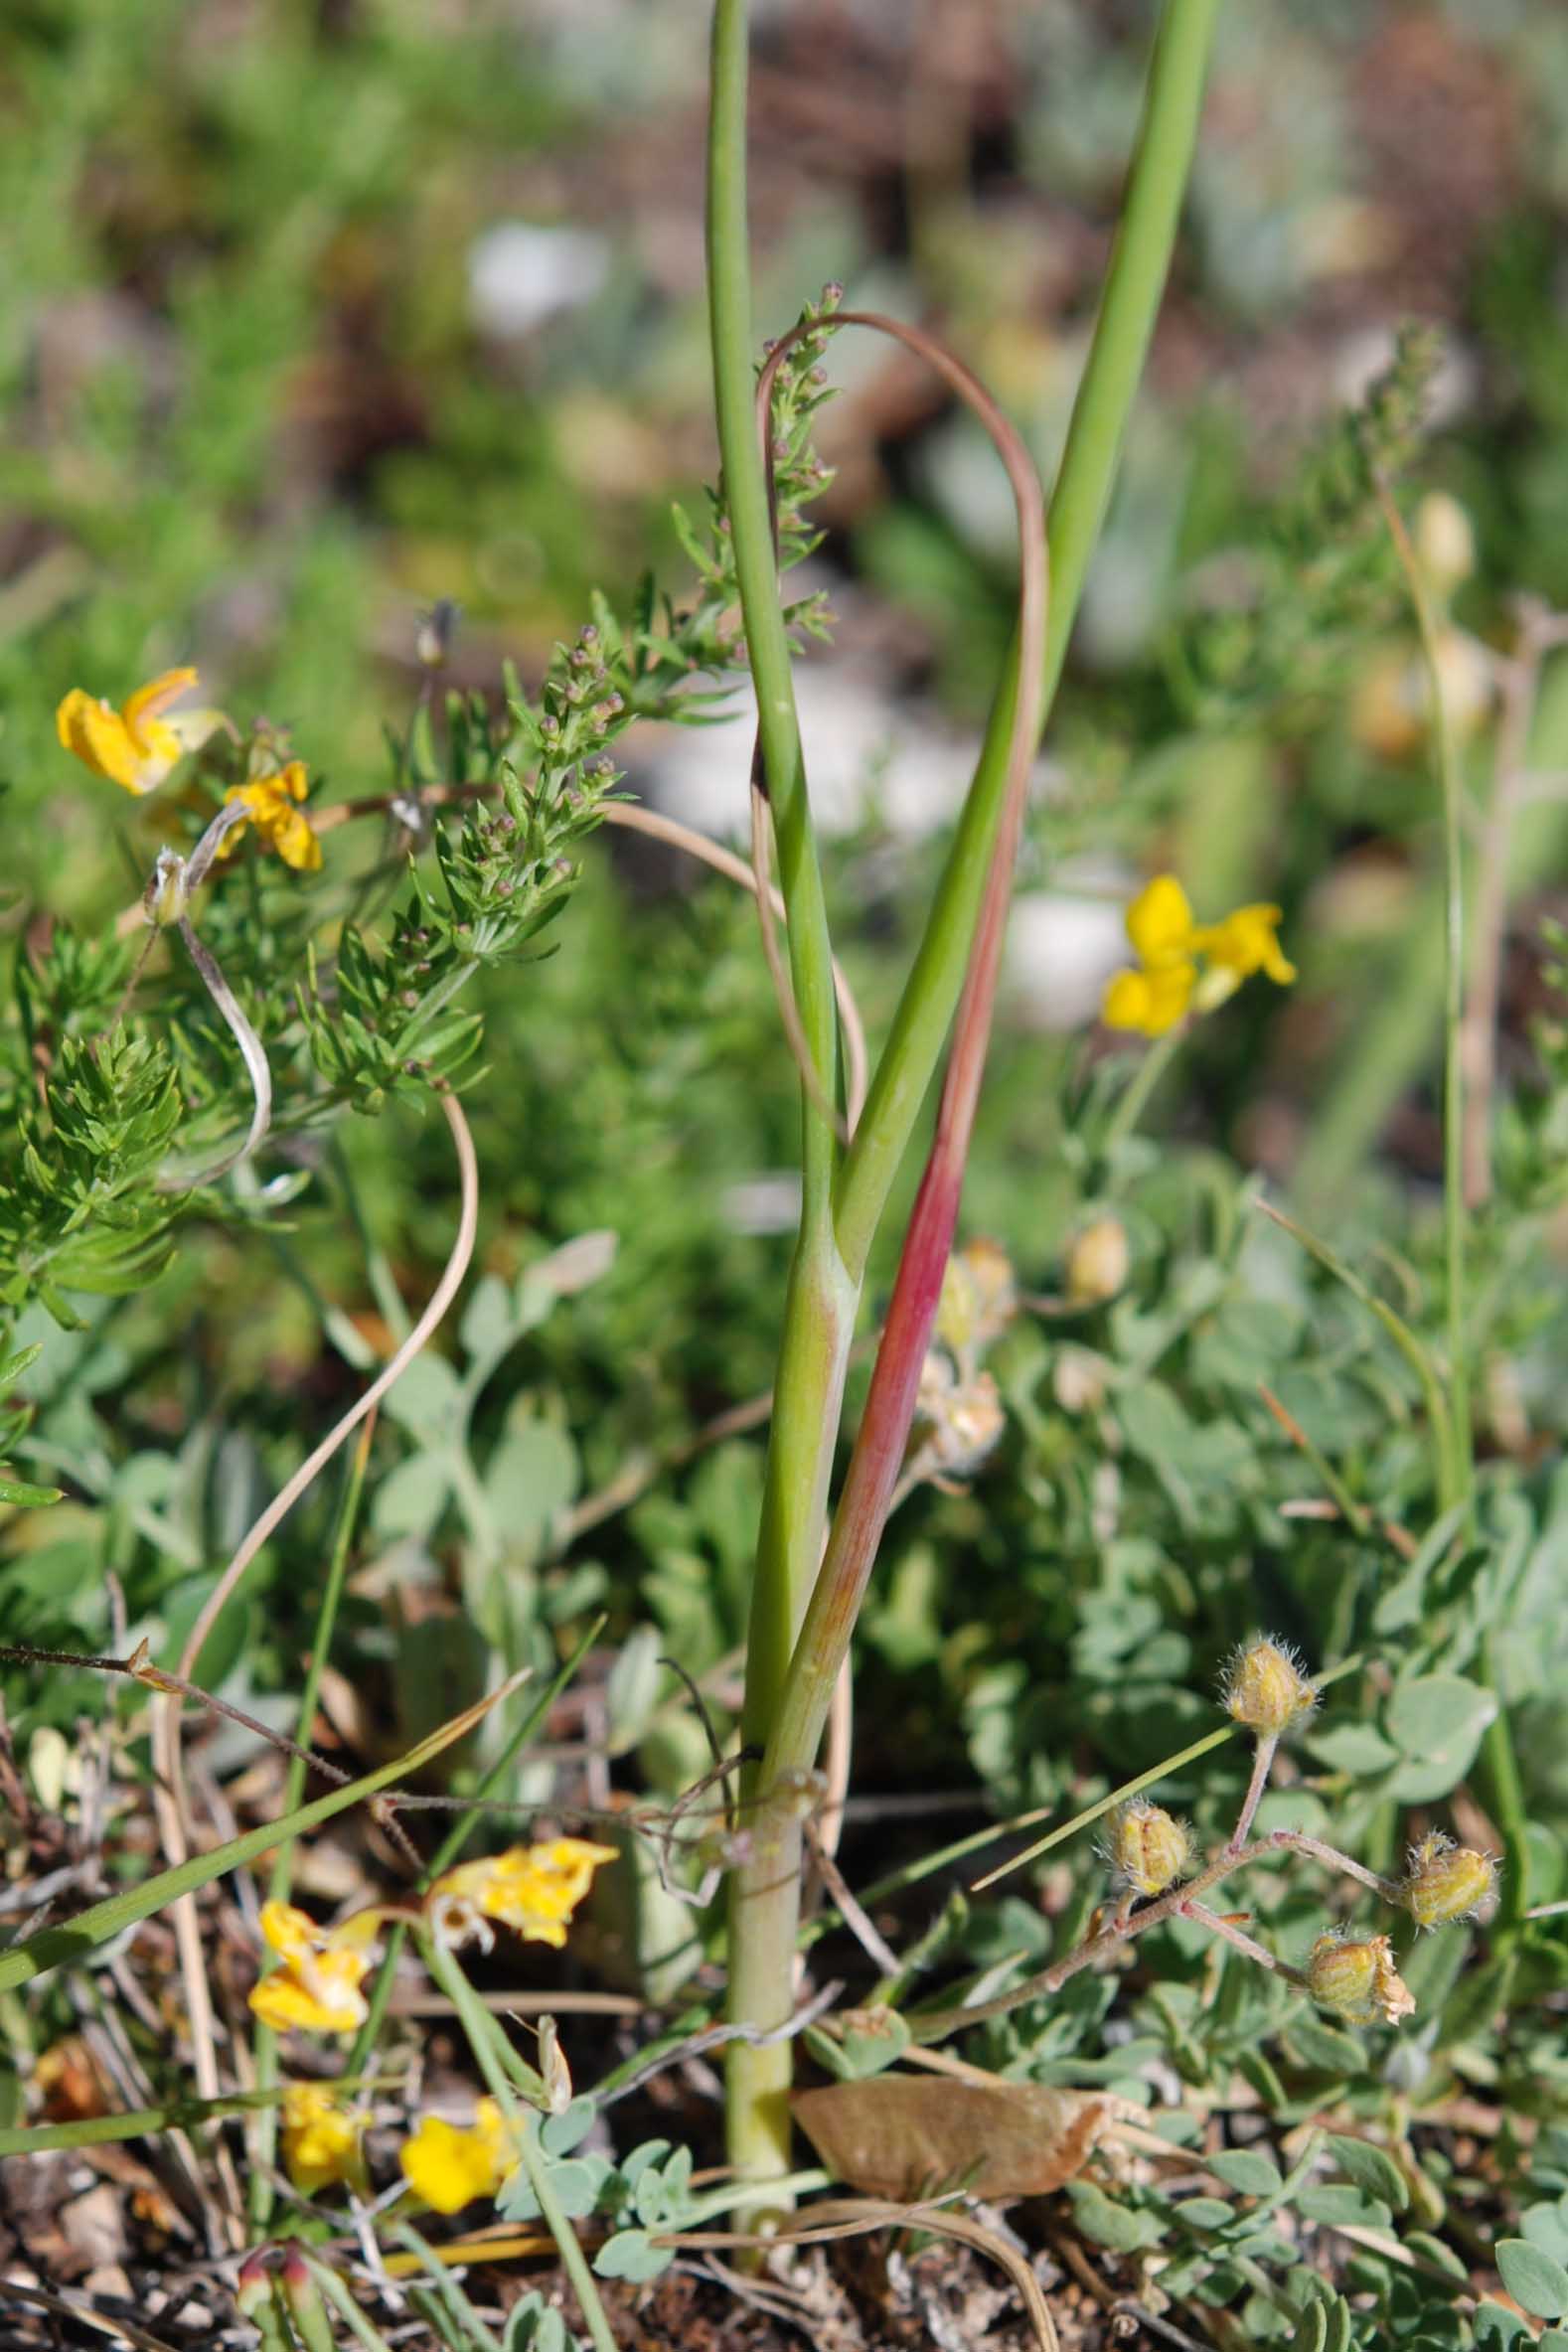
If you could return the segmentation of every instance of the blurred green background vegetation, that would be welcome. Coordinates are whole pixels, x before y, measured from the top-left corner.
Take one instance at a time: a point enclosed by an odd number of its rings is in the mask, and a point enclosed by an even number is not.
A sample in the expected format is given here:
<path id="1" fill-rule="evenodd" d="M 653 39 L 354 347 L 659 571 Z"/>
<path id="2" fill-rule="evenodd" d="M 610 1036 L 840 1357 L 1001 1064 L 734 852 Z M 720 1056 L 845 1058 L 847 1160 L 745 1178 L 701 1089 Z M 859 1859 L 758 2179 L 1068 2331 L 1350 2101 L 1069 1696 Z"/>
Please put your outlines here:
<path id="1" fill-rule="evenodd" d="M 157 820 L 75 768 L 54 740 L 54 706 L 73 685 L 110 697 L 187 660 L 214 701 L 288 726 L 324 800 L 384 789 L 385 743 L 417 695 L 416 616 L 439 596 L 462 605 L 453 679 L 496 690 L 504 658 L 535 680 L 599 583 L 622 606 L 647 564 L 679 595 L 685 567 L 668 512 L 713 472 L 701 250 L 706 10 L 675 0 L 13 0 L 1 73 L 0 764 L 9 850 L 0 918 L 18 946 L 51 916 L 97 929 L 140 887 Z M 967 1197 L 966 1225 L 1001 1237 L 1030 1290 L 1055 1289 L 1083 1176 L 1061 1139 L 1125 897 L 1157 865 L 1179 871 L 1201 912 L 1277 898 L 1302 982 L 1286 996 L 1258 983 L 1196 1035 L 1156 1113 L 1192 1150 L 1129 1210 L 1136 1287 L 1232 1248 L 1216 1154 L 1297 1189 L 1345 1251 L 1420 1234 L 1438 1172 L 1439 810 L 1419 723 L 1400 709 L 1413 649 L 1392 564 L 1324 562 L 1311 533 L 1313 451 L 1414 316 L 1440 335 L 1435 417 L 1410 479 L 1463 501 L 1480 549 L 1457 618 L 1500 641 L 1515 592 L 1568 603 L 1568 23 L 1552 0 L 1261 0 L 1226 11 L 1185 233 L 1034 804 L 1008 1003 Z M 749 910 L 728 887 L 605 836 L 550 961 L 488 986 L 487 1077 L 471 1098 L 484 1177 L 482 1262 L 497 1287 L 585 1230 L 618 1235 L 613 1265 L 523 1337 L 475 1411 L 500 1546 L 476 1566 L 445 1490 L 411 1479 L 372 1519 L 386 1555 L 357 1602 L 366 1656 L 391 1655 L 386 1595 L 460 1584 L 485 1637 L 567 1622 L 608 1594 L 621 1633 L 651 1611 L 694 1668 L 725 1658 L 740 1640 L 755 1444 L 724 1450 L 563 1551 L 558 1513 L 767 1385 L 786 1254 L 796 1110 Z M 758 12 L 752 172 L 761 337 L 832 276 L 852 298 L 940 324 L 1018 417 L 1047 473 L 1063 437 L 1135 121 L 1153 8 L 1062 0 L 783 0 Z M 176 1642 L 255 1496 L 302 1453 L 443 1258 L 455 1207 L 445 1137 L 401 1112 L 299 1151 L 315 1180 L 279 1233 L 193 1232 L 156 1290 L 48 1340 L 34 1471 L 63 1477 L 74 1499 L 13 1534 L 8 1596 L 17 1629 L 102 1631 L 102 1567 L 120 1572 L 133 1618 Z M 986 447 L 902 353 L 844 340 L 822 446 L 835 471 L 816 569 L 841 615 L 835 648 L 806 663 L 808 741 L 834 783 L 830 882 L 841 944 L 874 1032 L 889 1012 L 1010 621 L 1014 555 L 1005 486 Z M 921 1717 L 940 1746 L 961 1695 L 973 1761 L 1012 1788 L 1040 1725 L 981 1669 L 1016 1641 L 999 1598 L 1033 1542 L 1042 1582 L 1016 1587 L 1041 1652 L 1077 1633 L 1107 1685 L 1140 1627 L 1168 1691 L 1259 1611 L 1259 1587 L 1213 1573 L 1207 1602 L 1162 1555 L 1097 1564 L 1095 1477 L 1040 1402 L 1044 1341 L 1015 1339 L 1016 1448 L 989 1499 L 931 1500 L 942 1544 L 979 1547 L 991 1584 L 945 1599 L 917 1504 L 868 1628 L 890 1672 L 930 1671 Z M 1565 812 L 1544 802 L 1520 828 L 1504 1064 L 1525 1066 L 1528 1021 L 1553 1004 L 1535 942 L 1541 915 L 1564 911 Z M 1182 1533 L 1229 1560 L 1262 1496 L 1242 1459 L 1274 1444 L 1252 1403 L 1246 1444 L 1150 1483 L 1152 1543 Z M 290 1685 L 311 1603 L 294 1591 L 328 1501 L 316 1500 L 234 1619 L 225 1653 L 255 1694 Z M 1275 1253 L 1269 1318 L 1198 1363 L 1179 1427 L 1141 1431 L 1149 1465 L 1183 1455 L 1187 1422 L 1298 1348 L 1306 1291 Z M 746 741 L 736 732 L 631 744 L 630 785 L 738 831 Z M 1420 1485 L 1354 1381 L 1333 1395 L 1324 1438 Z M 1568 760 L 1568 676 L 1547 673 L 1536 759 Z M 1321 1643 L 1333 1613 L 1328 1569 L 1277 1608 Z M 1532 1412 L 1560 1433 L 1565 1409 L 1524 1353 Z M 85 1690 L 68 1678 L 28 1700 L 64 1721 Z M 1136 1748 L 1173 1726 L 1145 1708 Z"/>

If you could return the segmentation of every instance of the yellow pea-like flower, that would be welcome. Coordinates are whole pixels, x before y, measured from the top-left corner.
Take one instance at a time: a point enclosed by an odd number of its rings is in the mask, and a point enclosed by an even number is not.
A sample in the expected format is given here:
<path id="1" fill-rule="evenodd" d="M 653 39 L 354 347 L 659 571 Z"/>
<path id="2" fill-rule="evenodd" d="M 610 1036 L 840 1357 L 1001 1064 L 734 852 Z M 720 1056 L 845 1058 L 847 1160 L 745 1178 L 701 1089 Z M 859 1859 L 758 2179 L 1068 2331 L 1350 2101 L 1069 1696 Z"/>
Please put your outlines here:
<path id="1" fill-rule="evenodd" d="M 473 1936 L 485 1944 L 490 1921 L 506 1925 L 525 1939 L 562 1948 L 574 1910 L 588 1891 L 597 1868 L 617 1858 L 616 1848 L 565 1837 L 508 1850 L 453 1869 L 436 1880 L 426 1899 L 427 1915 L 439 1940 L 454 1948 Z"/>
<path id="2" fill-rule="evenodd" d="M 1261 971 L 1282 987 L 1296 980 L 1296 972 L 1279 945 L 1280 908 L 1259 902 L 1237 908 L 1215 925 L 1198 926 L 1184 889 L 1174 875 L 1155 876 L 1127 907 L 1124 926 L 1139 962 L 1114 974 L 1104 990 L 1101 1013 L 1106 1025 L 1158 1037 L 1171 1031 L 1191 1011 L 1212 1011 L 1243 980 Z"/>
<path id="3" fill-rule="evenodd" d="M 320 839 L 300 806 L 309 791 L 305 764 L 295 759 L 276 772 L 228 789 L 225 803 L 243 805 L 249 814 L 221 841 L 218 856 L 227 858 L 252 824 L 266 847 L 274 849 L 288 865 L 298 871 L 316 871 L 323 865 Z"/>
<path id="4" fill-rule="evenodd" d="M 479 2198 L 493 2199 L 519 2161 L 514 2139 L 494 2099 L 479 2102 L 473 2127 L 460 2127 L 432 2115 L 423 2117 L 400 2151 L 399 2165 L 410 2187 L 432 2210 L 451 2216 Z"/>
<path id="5" fill-rule="evenodd" d="M 367 2183 L 361 2144 L 365 2125 L 363 2117 L 354 2115 L 334 2087 L 318 2083 L 294 2083 L 287 2088 L 281 2110 L 280 2144 L 285 2169 L 293 2185 L 310 2197 L 328 2187 L 345 2182 L 363 2189 Z"/>
<path id="6" fill-rule="evenodd" d="M 78 688 L 66 695 L 56 710 L 59 742 L 93 771 L 140 797 L 156 789 L 185 755 L 205 742 L 223 721 L 221 713 L 210 708 L 173 711 L 169 708 L 199 683 L 195 668 L 180 668 L 161 675 L 135 691 L 120 709 Z"/>

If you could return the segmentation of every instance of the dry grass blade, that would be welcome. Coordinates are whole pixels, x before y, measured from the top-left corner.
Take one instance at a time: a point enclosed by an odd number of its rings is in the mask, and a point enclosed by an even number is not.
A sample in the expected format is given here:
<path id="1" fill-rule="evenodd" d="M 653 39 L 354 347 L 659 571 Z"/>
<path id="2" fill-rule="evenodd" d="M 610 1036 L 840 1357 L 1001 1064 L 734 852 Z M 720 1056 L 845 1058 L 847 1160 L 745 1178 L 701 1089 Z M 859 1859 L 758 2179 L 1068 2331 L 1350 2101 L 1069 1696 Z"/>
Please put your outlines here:
<path id="1" fill-rule="evenodd" d="M 458 1228 L 442 1276 L 417 1322 L 388 1364 L 277 1494 L 247 1532 L 197 1617 L 179 1657 L 179 1677 L 189 1680 L 211 1629 L 264 1542 L 321 1471 L 432 1335 L 457 1293 L 471 1260 L 477 1224 L 479 1191 L 477 1162 L 467 1121 L 455 1097 L 443 1089 L 437 1097 L 453 1138 L 459 1165 L 461 1195 Z M 200 2096 L 210 2099 L 220 2095 L 212 2006 L 195 1898 L 184 1895 L 172 1908 L 193 2048 L 194 2068 Z M 190 1853 L 180 1733 L 180 1699 L 166 1696 L 155 1705 L 154 1750 L 157 1768 L 155 1807 L 166 1860 L 174 1868 Z"/>
<path id="2" fill-rule="evenodd" d="M 67 2319 L 99 2332 L 134 2348 L 134 2352 L 173 2352 L 173 2348 L 135 2323 L 107 2317 L 96 2312 L 84 2302 L 40 2288 L 30 2287 L 8 2278 L 0 2280 L 0 2292 L 42 2309 L 56 2319 Z"/>
<path id="3" fill-rule="evenodd" d="M 975 2218 L 929 2201 L 911 2204 L 875 2199 L 847 2198 L 822 2202 L 770 2233 L 724 2232 L 675 2233 L 657 2238 L 657 2243 L 682 2249 L 766 2251 L 785 2244 L 799 2246 L 825 2244 L 885 2229 L 911 2228 L 953 2238 L 992 2258 L 1007 2274 L 1019 2292 L 1042 2352 L 1060 2352 L 1060 2341 L 1045 2297 L 1024 2257 L 996 2232 Z"/>

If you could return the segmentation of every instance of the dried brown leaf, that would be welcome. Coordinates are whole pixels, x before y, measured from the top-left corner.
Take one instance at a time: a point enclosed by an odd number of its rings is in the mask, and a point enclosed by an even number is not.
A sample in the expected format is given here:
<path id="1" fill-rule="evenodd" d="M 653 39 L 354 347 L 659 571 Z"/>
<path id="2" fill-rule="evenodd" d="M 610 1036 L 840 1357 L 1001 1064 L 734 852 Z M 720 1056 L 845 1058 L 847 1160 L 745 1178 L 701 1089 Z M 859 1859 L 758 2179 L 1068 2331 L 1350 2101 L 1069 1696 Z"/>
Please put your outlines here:
<path id="1" fill-rule="evenodd" d="M 867 2194 L 908 2200 L 960 2186 L 982 2196 L 1049 2194 L 1078 2173 L 1113 2117 L 1113 2104 L 1104 2098 L 1047 2086 L 893 2074 L 800 2092 L 792 2101 L 795 2117 L 832 2174 Z"/>

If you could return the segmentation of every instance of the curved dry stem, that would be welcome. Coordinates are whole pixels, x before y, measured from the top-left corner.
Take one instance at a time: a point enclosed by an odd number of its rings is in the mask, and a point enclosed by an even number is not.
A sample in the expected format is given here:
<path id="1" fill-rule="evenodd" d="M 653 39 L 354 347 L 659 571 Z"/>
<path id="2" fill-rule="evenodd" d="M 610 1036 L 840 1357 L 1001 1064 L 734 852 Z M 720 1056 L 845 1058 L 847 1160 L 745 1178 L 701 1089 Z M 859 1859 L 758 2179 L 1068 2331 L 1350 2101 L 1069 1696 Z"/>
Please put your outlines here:
<path id="1" fill-rule="evenodd" d="M 700 832 L 636 802 L 614 801 L 603 804 L 600 813 L 605 821 L 667 843 L 690 854 L 757 895 L 763 888 L 774 914 L 782 918 L 786 909 L 781 892 L 768 880 L 765 865 L 761 869 Z M 844 1034 L 846 1071 L 846 1125 L 853 1134 L 866 1095 L 868 1064 L 864 1027 L 843 967 L 835 956 L 833 963 L 833 977 Z M 779 989 L 778 951 L 769 928 L 764 933 L 765 953 L 771 943 L 769 965 Z M 790 1013 L 798 1033 L 798 1019 L 789 994 Z M 783 990 L 788 994 L 787 975 Z"/>
<path id="2" fill-rule="evenodd" d="M 180 1679 L 190 1680 L 208 1634 L 262 1545 L 340 1447 L 388 1391 L 437 1329 L 465 1276 L 474 1248 L 479 1197 L 477 1162 L 468 1123 L 455 1096 L 442 1088 L 437 1095 L 457 1152 L 461 1191 L 458 1229 L 442 1276 L 417 1323 L 383 1370 L 288 1481 L 248 1530 L 195 1621 L 177 1663 Z M 173 1868 L 188 1858 L 190 1847 L 181 1740 L 181 1699 L 164 1693 L 155 1704 L 152 1735 L 155 1764 L 155 1807 L 166 1860 Z M 195 1898 L 186 1894 L 172 1908 L 200 2096 L 217 2097 L 219 2089 L 212 2006 Z"/>

